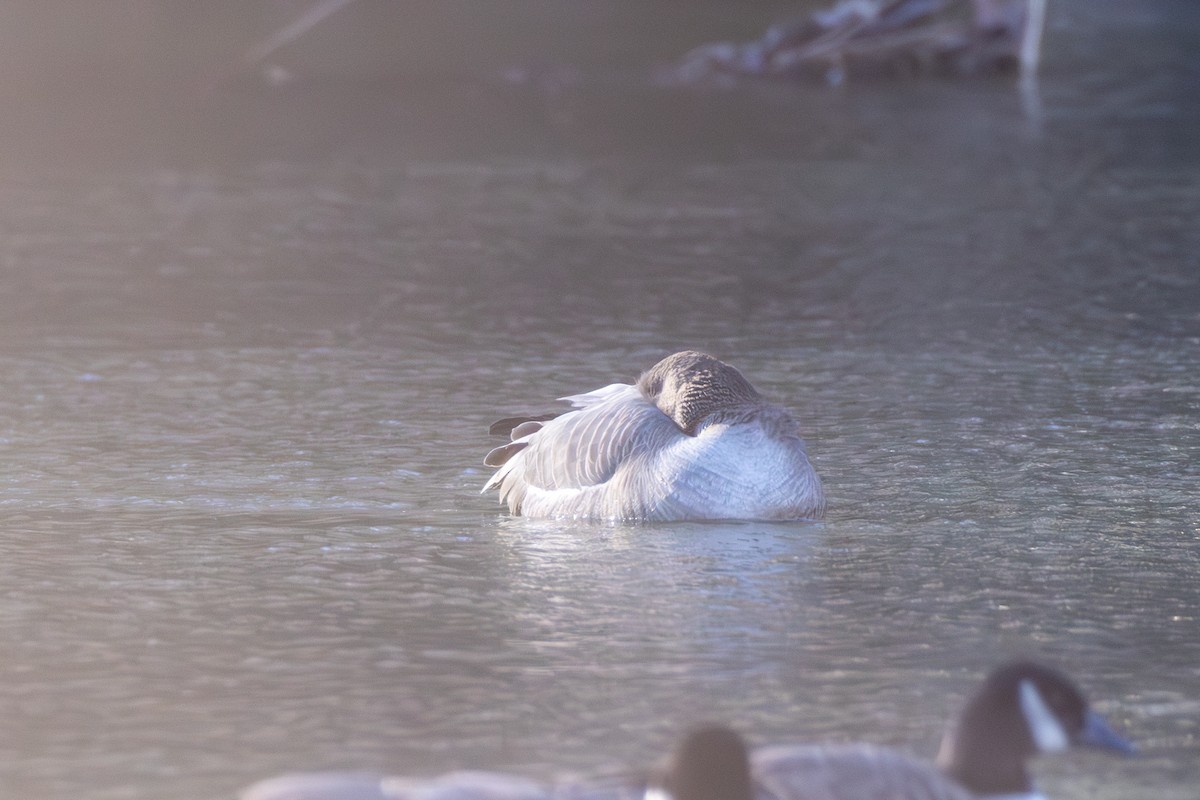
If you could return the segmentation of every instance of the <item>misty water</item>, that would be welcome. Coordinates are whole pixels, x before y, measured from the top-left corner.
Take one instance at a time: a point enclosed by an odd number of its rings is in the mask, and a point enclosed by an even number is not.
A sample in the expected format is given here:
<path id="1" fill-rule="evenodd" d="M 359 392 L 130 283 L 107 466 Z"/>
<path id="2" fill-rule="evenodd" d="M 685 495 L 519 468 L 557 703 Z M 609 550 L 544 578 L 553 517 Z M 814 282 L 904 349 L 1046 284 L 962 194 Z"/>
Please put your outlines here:
<path id="1" fill-rule="evenodd" d="M 8 160 L 0 187 L 0 592 L 0 795 L 108 800 L 219 798 L 256 779 L 298 769 L 376 769 L 416 775 L 474 766 L 546 776 L 604 771 L 656 757 L 689 722 L 728 720 L 755 742 L 868 740 L 932 757 L 946 721 L 982 674 L 1006 657 L 1031 655 L 1063 667 L 1142 752 L 1135 760 L 1079 752 L 1036 762 L 1040 785 L 1054 798 L 1192 798 L 1200 781 L 1200 469 L 1200 164 L 1196 14 L 1170 2 L 1090 16 L 1066 3 L 1054 10 L 1038 112 L 1008 79 L 705 89 L 662 88 L 632 74 L 600 72 L 558 87 L 466 79 L 347 88 L 342 83 L 230 89 L 188 113 L 98 131 L 25 129 L 31 161 Z M 799 418 L 830 501 L 825 523 L 590 524 L 515 519 L 480 491 L 490 421 L 513 413 L 556 410 L 554 398 L 633 378 L 665 353 L 702 348 L 728 361 Z"/>

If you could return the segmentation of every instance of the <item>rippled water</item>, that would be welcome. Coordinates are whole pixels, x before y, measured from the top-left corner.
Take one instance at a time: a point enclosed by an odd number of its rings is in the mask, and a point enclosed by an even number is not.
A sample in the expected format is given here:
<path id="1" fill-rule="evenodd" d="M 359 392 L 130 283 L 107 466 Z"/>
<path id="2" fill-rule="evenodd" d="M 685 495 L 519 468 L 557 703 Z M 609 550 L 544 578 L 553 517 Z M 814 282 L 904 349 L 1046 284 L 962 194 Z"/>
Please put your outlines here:
<path id="1" fill-rule="evenodd" d="M 17 170 L 0 187 L 4 223 L 0 293 L 0 588 L 0 789 L 9 797 L 212 798 L 280 770 L 369 767 L 424 774 L 466 765 L 547 774 L 641 762 L 693 720 L 728 719 L 757 741 L 869 739 L 932 755 L 947 717 L 986 668 L 1011 655 L 1037 655 L 1065 667 L 1144 753 L 1137 761 L 1075 754 L 1036 765 L 1054 797 L 1193 798 L 1200 703 L 1200 549 L 1196 488 L 1200 433 L 1200 167 L 1187 91 L 1199 69 L 1185 32 L 1166 38 L 1154 16 L 1122 31 L 1132 60 L 1069 68 L 1086 43 L 1060 30 L 1064 53 L 1045 81 L 1040 131 L 1006 83 L 873 86 L 846 92 L 768 86 L 737 95 L 584 84 L 541 115 L 527 89 L 434 113 L 416 138 L 347 128 L 347 148 L 317 158 L 309 129 L 295 131 L 278 152 L 237 132 L 100 169 Z M 479 491 L 489 421 L 506 414 L 554 409 L 553 398 L 631 377 L 680 347 L 705 348 L 739 366 L 765 393 L 798 412 L 831 501 L 825 524 L 586 525 L 513 519 Z M 280 124 L 304 98 L 288 95 L 257 125 Z M 445 120 L 475 119 L 472 131 L 436 136 Z"/>

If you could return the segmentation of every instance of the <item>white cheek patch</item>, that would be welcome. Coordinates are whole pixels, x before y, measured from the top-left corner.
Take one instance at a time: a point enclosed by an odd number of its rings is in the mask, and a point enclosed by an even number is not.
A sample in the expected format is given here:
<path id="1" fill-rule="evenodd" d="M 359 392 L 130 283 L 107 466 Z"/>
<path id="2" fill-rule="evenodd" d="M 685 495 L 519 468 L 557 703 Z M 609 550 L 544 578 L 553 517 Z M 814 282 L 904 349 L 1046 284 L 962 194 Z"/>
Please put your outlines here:
<path id="1" fill-rule="evenodd" d="M 1062 752 L 1069 748 L 1069 739 L 1063 726 L 1056 716 L 1047 705 L 1040 692 L 1030 680 L 1022 680 L 1019 685 L 1019 695 L 1020 705 L 1032 738 L 1039 752 L 1046 753 Z"/>
<path id="2" fill-rule="evenodd" d="M 644 800 L 673 800 L 672 796 L 662 788 L 653 786 L 647 788 L 644 793 Z"/>

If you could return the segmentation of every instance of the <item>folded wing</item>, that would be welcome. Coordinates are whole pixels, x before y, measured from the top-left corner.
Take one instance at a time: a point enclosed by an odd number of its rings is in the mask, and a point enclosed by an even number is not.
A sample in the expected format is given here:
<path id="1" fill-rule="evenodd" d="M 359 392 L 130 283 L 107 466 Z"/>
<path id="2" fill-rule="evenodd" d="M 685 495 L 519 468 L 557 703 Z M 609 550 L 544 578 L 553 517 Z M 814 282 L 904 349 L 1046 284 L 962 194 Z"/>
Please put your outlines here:
<path id="1" fill-rule="evenodd" d="M 594 392 L 567 398 L 579 409 L 546 421 L 522 424 L 514 429 L 514 442 L 491 451 L 485 463 L 500 467 L 484 487 L 484 491 L 499 487 L 502 500 L 516 513 L 531 493 L 543 501 L 553 494 L 556 502 L 564 503 L 563 514 L 585 513 L 585 509 L 569 507 L 583 501 L 578 494 L 599 489 L 639 459 L 658 452 L 673 440 L 686 435 L 633 385 L 616 384 Z"/>

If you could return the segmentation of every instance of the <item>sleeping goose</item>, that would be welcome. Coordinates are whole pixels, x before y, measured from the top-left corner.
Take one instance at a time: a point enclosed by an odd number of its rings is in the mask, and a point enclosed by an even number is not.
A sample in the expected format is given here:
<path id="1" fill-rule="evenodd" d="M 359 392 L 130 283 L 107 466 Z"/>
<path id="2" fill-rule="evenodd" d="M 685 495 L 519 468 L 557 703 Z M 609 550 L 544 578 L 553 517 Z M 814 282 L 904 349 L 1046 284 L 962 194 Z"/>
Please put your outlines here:
<path id="1" fill-rule="evenodd" d="M 825 505 L 821 482 L 809 461 L 797 422 L 786 410 L 767 401 L 735 368 L 705 353 L 687 351 L 668 356 L 643 373 L 635 384 L 613 384 L 588 393 L 562 398 L 575 408 L 559 416 L 508 420 L 497 424 L 511 429 L 511 442 L 489 452 L 483 463 L 497 468 L 483 490 L 499 489 L 499 498 L 516 515 L 606 520 L 821 519 Z"/>
<path id="2" fill-rule="evenodd" d="M 1054 669 L 1022 660 L 1002 666 L 991 673 L 967 703 L 955 725 L 946 733 L 935 765 L 918 762 L 898 752 L 864 745 L 816 747 L 777 746 L 756 751 L 752 756 L 753 773 L 760 790 L 759 796 L 780 800 L 864 800 L 886 797 L 890 800 L 966 800 L 983 797 L 1010 800 L 1034 800 L 1038 797 L 1025 765 L 1036 754 L 1065 751 L 1073 746 L 1091 746 L 1127 754 L 1133 752 L 1132 745 L 1113 731 L 1068 678 Z"/>

